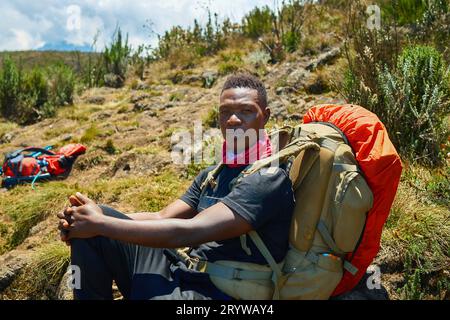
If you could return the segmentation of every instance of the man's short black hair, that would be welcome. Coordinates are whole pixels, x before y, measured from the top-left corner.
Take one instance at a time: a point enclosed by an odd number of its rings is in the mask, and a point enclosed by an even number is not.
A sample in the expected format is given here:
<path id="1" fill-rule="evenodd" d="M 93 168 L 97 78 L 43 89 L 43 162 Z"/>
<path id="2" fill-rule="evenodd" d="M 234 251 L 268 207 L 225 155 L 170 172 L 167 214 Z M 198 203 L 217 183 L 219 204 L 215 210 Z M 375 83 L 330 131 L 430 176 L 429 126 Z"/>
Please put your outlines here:
<path id="1" fill-rule="evenodd" d="M 263 83 L 256 77 L 250 74 L 242 73 L 238 73 L 240 74 L 235 74 L 228 77 L 222 89 L 222 92 L 228 89 L 237 88 L 248 88 L 257 90 L 258 102 L 261 108 L 264 109 L 267 107 L 267 93 Z"/>

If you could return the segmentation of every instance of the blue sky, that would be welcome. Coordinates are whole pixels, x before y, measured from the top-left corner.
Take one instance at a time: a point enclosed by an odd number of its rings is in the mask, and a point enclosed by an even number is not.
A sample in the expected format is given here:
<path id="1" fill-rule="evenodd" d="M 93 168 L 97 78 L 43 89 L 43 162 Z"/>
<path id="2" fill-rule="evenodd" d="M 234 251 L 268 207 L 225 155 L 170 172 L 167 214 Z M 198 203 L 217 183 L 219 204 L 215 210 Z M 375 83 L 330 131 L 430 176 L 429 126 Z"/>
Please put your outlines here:
<path id="1" fill-rule="evenodd" d="M 103 49 L 104 45 L 109 42 L 117 24 L 121 26 L 123 31 L 128 33 L 130 43 L 135 47 L 142 43 L 156 45 L 155 36 L 151 37 L 148 28 L 142 27 L 152 20 L 154 32 L 162 33 L 174 25 L 189 26 L 195 18 L 202 22 L 207 18 L 206 7 L 210 7 L 213 12 L 218 12 L 221 18 L 227 17 L 234 21 L 240 21 L 244 14 L 256 6 L 268 5 L 273 8 L 275 0 L 166 0 L 148 1 L 128 0 L 124 1 L 114 0 L 72 0 L 68 1 L 50 0 L 0 0 L 0 51 L 25 50 L 32 50 L 41 48 L 66 49 L 74 47 L 87 49 L 92 43 L 94 38 L 97 34 L 97 49 Z"/>

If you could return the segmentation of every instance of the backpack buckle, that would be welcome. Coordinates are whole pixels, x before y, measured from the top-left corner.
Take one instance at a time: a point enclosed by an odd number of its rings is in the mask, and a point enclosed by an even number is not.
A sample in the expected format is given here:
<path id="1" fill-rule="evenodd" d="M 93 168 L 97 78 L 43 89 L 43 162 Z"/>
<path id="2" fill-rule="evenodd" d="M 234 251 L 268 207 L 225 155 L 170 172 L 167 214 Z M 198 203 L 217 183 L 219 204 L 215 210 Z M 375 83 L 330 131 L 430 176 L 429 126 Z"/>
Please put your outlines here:
<path id="1" fill-rule="evenodd" d="M 242 269 L 238 268 L 234 268 L 233 271 L 232 279 L 235 280 L 242 280 L 241 276 L 239 275 L 241 275 L 241 271 L 243 271 Z"/>
<path id="2" fill-rule="evenodd" d="M 217 183 L 217 182 L 213 177 L 209 182 L 210 187 L 213 189 L 216 187 Z"/>

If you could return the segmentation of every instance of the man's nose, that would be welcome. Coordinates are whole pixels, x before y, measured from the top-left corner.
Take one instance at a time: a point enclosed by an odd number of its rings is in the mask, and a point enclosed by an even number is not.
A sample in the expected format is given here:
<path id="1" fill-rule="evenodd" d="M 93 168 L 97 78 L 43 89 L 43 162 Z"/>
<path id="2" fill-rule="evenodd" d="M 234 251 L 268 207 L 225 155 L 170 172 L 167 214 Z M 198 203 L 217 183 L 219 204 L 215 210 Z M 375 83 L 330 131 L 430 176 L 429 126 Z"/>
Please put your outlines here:
<path id="1" fill-rule="evenodd" d="M 227 122 L 228 122 L 228 125 L 232 125 L 241 124 L 242 121 L 241 120 L 234 112 L 230 117 Z"/>

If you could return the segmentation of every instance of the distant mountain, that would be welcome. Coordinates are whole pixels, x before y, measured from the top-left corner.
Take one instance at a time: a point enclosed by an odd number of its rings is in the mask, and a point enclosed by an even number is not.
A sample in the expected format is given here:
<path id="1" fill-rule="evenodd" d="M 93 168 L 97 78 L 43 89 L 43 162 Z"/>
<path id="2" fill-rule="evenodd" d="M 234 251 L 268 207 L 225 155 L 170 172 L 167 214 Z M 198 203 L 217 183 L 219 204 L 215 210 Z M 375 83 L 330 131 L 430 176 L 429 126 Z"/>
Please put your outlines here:
<path id="1" fill-rule="evenodd" d="M 91 46 L 89 45 L 83 45 L 81 46 L 68 43 L 64 41 L 59 41 L 61 42 L 56 42 L 48 43 L 44 44 L 44 45 L 36 50 L 41 51 L 74 51 L 87 52 L 91 52 L 92 50 Z"/>

